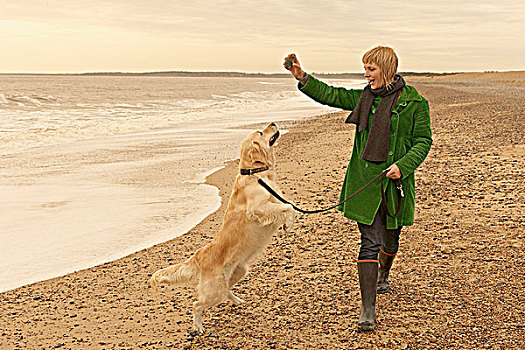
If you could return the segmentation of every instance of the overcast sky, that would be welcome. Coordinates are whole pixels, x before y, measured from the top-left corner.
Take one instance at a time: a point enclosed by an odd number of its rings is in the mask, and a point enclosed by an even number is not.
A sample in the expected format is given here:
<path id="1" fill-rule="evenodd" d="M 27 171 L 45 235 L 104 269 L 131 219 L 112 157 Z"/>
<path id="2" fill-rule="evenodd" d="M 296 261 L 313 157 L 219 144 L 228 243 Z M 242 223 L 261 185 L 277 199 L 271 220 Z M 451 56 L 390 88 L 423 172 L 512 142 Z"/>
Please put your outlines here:
<path id="1" fill-rule="evenodd" d="M 240 1 L 212 0 L 103 0 L 13 0 L 0 2 L 0 72 L 35 72 L 154 71 L 177 70 L 210 71 L 283 72 L 282 59 L 288 52 L 296 52 L 305 70 L 319 72 L 362 72 L 361 56 L 368 49 L 379 44 L 392 46 L 400 57 L 400 71 L 458 71 L 525 70 L 525 2 L 514 0 L 371 1 L 335 0 L 278 1 L 274 0 L 244 0 Z"/>

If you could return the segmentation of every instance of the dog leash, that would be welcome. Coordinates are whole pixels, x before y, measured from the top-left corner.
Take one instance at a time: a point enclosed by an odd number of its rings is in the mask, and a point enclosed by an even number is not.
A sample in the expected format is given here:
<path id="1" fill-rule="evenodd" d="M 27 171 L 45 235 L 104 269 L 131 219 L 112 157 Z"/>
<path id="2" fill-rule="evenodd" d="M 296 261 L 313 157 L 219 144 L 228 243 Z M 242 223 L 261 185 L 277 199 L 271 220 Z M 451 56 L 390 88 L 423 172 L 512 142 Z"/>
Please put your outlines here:
<path id="1" fill-rule="evenodd" d="M 395 184 L 398 191 L 399 191 L 398 200 L 396 211 L 394 214 L 391 214 L 388 209 L 386 203 L 386 197 L 384 189 L 384 179 L 389 169 L 386 169 L 372 179 L 366 184 L 349 196 L 342 201 L 332 206 L 326 208 L 314 210 L 304 210 L 298 207 L 292 203 L 286 200 L 281 196 L 274 190 L 261 178 L 256 176 L 251 173 L 249 174 L 264 188 L 278 200 L 285 204 L 290 204 L 295 210 L 306 214 L 310 214 L 324 212 L 333 209 L 346 202 L 357 195 L 373 183 L 379 179 L 381 179 L 381 189 L 382 205 L 387 215 L 395 218 L 399 215 L 401 208 L 401 201 L 404 196 L 404 194 L 401 183 L 399 179 L 395 179 Z"/>

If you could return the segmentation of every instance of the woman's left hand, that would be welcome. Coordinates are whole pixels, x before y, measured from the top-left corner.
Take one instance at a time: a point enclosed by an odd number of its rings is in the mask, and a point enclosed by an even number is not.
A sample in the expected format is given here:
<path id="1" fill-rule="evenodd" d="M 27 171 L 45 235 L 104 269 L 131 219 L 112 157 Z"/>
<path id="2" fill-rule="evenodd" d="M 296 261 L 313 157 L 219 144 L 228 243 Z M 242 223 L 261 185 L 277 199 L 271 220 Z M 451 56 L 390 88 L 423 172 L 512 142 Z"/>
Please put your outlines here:
<path id="1" fill-rule="evenodd" d="M 385 175 L 385 176 L 392 179 L 398 179 L 402 177 L 401 171 L 400 170 L 397 165 L 393 164 L 388 168 L 386 169 L 390 171 Z"/>

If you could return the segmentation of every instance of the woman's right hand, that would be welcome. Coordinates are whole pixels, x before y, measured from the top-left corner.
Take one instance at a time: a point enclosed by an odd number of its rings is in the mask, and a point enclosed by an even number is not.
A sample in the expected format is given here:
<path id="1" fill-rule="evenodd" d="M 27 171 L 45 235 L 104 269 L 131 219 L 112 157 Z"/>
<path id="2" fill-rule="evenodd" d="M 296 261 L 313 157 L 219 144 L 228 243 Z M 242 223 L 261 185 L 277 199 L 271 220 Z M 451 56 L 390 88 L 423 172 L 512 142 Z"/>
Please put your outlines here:
<path id="1" fill-rule="evenodd" d="M 297 58 L 295 54 L 291 53 L 293 54 L 289 54 L 285 59 L 285 62 L 282 62 L 286 69 L 285 63 L 289 58 L 293 63 L 292 67 L 289 70 L 292 75 L 298 80 L 304 77 L 305 72 L 303 71 Z"/>

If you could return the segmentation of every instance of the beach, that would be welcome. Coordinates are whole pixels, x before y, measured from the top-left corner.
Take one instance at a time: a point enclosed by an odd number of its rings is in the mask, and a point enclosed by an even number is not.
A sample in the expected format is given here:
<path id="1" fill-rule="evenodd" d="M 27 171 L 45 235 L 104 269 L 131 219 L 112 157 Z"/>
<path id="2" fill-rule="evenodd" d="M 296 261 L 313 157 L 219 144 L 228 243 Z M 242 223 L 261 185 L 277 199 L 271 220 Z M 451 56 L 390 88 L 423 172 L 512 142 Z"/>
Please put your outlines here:
<path id="1" fill-rule="evenodd" d="M 222 202 L 221 207 L 184 235 L 113 261 L 56 278 L 0 293 L 0 349 L 166 349 L 252 349 L 397 349 L 466 348 L 519 349 L 525 347 L 525 264 L 525 192 L 523 184 L 525 173 L 525 72 L 471 73 L 406 78 L 430 101 L 434 143 L 427 159 L 416 172 L 416 224 L 402 231 L 400 250 L 392 269 L 392 292 L 378 297 L 378 327 L 374 333 L 358 333 L 356 329 L 359 301 L 356 260 L 359 244 L 357 226 L 336 211 L 312 215 L 297 214 L 294 229 L 287 233 L 280 230 L 246 277 L 232 290 L 247 303 L 236 307 L 227 302 L 206 311 L 203 316 L 204 336 L 193 336 L 191 315 L 194 285 L 154 294 L 148 286 L 149 277 L 156 270 L 182 261 L 211 240 L 218 230 L 239 164 L 235 159 L 207 177 L 206 184 L 218 187 Z M 278 127 L 288 130 L 277 147 L 277 172 L 284 195 L 301 207 L 309 209 L 327 206 L 337 200 L 351 151 L 354 127 L 343 123 L 347 112 L 336 112 L 298 121 L 283 121 Z M 164 162 L 162 166 L 147 166 L 118 176 L 121 183 L 141 183 L 147 188 L 167 189 L 174 180 L 179 164 Z M 162 227 L 163 216 L 149 223 Z"/>

